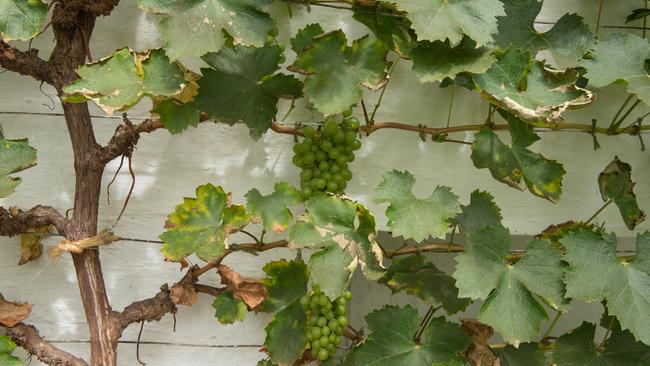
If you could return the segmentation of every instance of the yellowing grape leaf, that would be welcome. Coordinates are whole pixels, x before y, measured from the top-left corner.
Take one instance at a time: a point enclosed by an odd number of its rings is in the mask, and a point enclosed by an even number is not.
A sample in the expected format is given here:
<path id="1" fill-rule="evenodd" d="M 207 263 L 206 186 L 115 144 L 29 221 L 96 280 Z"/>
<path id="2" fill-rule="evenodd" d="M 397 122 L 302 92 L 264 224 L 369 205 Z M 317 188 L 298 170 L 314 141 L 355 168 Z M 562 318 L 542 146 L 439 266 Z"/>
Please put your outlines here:
<path id="1" fill-rule="evenodd" d="M 232 324 L 236 321 L 244 321 L 247 311 L 246 305 L 243 301 L 235 299 L 231 292 L 223 292 L 222 294 L 216 297 L 211 306 L 215 309 L 215 316 L 220 323 L 225 324 Z"/>
<path id="2" fill-rule="evenodd" d="M 166 225 L 167 229 L 160 237 L 163 242 L 161 250 L 168 260 L 179 261 L 191 254 L 195 253 L 199 258 L 205 261 L 211 261 L 222 255 L 227 247 L 229 234 L 242 228 L 249 222 L 250 218 L 243 206 L 231 205 L 229 196 L 225 193 L 221 187 L 216 187 L 211 184 L 205 184 L 196 189 L 197 198 L 185 198 L 183 203 L 177 206 L 174 212 L 169 215 Z"/>
<path id="3" fill-rule="evenodd" d="M 616 157 L 600 174 L 598 179 L 601 195 L 604 201 L 612 200 L 618 207 L 622 217 L 628 229 L 632 230 L 639 224 L 645 220 L 646 216 L 645 212 L 639 208 L 636 197 L 633 191 L 635 184 L 631 179 L 631 166 Z"/>
<path id="4" fill-rule="evenodd" d="M 505 52 L 497 56 L 497 60 L 487 72 L 476 76 L 475 80 L 483 98 L 491 103 L 512 113 L 524 121 L 534 124 L 545 125 L 559 123 L 563 121 L 562 113 L 568 109 L 574 109 L 583 107 L 593 102 L 593 94 L 587 90 L 579 87 L 575 84 L 578 74 L 574 69 L 561 72 L 548 69 L 543 63 L 533 61 L 529 52 L 510 47 Z"/>
<path id="5" fill-rule="evenodd" d="M 475 140 L 472 146 L 472 153 L 471 157 L 475 167 L 480 169 L 487 168 L 494 178 L 512 187 L 523 191 L 527 187 L 532 194 L 555 202 L 559 200 L 562 193 L 562 182 L 565 171 L 561 163 L 547 158 L 528 149 L 531 144 L 538 140 L 539 136 L 532 131 L 532 126 L 525 123 L 510 113 L 503 112 L 502 115 L 507 121 L 512 140 L 511 146 L 504 144 L 494 132 L 486 129 L 475 133 Z"/>
<path id="6" fill-rule="evenodd" d="M 171 62 L 161 49 L 155 49 L 142 53 L 136 53 L 126 48 L 122 48 L 106 58 L 80 67 L 76 71 L 80 78 L 64 88 L 64 92 L 72 95 L 65 97 L 69 101 L 79 101 L 92 100 L 108 114 L 112 114 L 116 111 L 123 111 L 138 103 L 144 95 L 156 97 L 170 97 L 182 92 L 185 85 L 185 74 L 180 65 Z"/>
<path id="7" fill-rule="evenodd" d="M 269 32 L 274 28 L 274 23 L 269 14 L 261 10 L 262 6 L 269 4 L 271 0 L 204 0 L 194 1 L 172 0 L 168 1 L 152 0 L 140 0 L 140 7 L 146 11 L 165 14 L 159 25 L 165 49 L 172 61 L 185 56 L 201 56 L 209 52 L 219 51 L 227 41 L 227 37 L 232 37 L 233 43 L 245 46 L 262 46 L 269 36 Z"/>
<path id="8" fill-rule="evenodd" d="M 12 40 L 28 40 L 39 34 L 41 26 L 45 20 L 48 10 L 48 4 L 41 0 L 0 0 L 0 37 L 3 41 L 8 42 Z"/>

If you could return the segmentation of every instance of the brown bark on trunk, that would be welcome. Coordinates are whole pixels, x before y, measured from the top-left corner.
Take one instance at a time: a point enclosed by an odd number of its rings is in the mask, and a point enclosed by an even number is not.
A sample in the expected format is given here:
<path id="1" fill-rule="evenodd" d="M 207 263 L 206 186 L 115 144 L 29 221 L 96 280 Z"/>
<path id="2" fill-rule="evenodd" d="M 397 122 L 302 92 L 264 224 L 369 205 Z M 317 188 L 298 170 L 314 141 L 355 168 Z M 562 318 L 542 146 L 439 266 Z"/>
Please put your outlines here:
<path id="1" fill-rule="evenodd" d="M 68 229 L 67 240 L 77 240 L 94 236 L 97 232 L 98 210 L 102 175 L 104 164 L 97 161 L 96 156 L 100 148 L 95 139 L 87 103 L 73 104 L 63 103 L 64 114 L 74 152 L 74 165 L 76 177 L 73 215 Z M 79 254 L 72 254 L 89 331 L 91 346 L 91 366 L 116 366 L 116 352 L 119 335 L 119 323 L 109 304 L 103 278 L 98 249 L 91 249 Z M 96 17 L 77 9 L 72 10 L 64 5 L 56 5 L 52 18 L 58 20 L 52 24 L 56 37 L 57 43 L 50 59 L 53 72 L 53 84 L 62 95 L 62 88 L 77 78 L 75 72 L 76 68 L 85 63 L 88 47 L 87 41 L 92 33 Z"/>

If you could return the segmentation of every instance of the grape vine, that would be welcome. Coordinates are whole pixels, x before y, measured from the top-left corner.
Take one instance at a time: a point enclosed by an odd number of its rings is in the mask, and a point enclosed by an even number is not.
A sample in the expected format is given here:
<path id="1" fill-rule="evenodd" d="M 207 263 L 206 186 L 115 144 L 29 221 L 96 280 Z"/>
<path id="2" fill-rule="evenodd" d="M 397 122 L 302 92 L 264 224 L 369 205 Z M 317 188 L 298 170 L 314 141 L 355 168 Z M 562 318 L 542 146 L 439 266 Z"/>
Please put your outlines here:
<path id="1" fill-rule="evenodd" d="M 61 98 L 75 153 L 77 191 L 72 218 L 48 206 L 0 208 L 0 235 L 22 235 L 25 261 L 37 259 L 43 251 L 40 239 L 52 228 L 66 238 L 56 248 L 73 253 L 91 334 L 92 366 L 115 366 L 118 340 L 126 326 L 159 319 L 199 300 L 198 292 L 211 296 L 216 320 L 223 325 L 245 321 L 251 312 L 268 314 L 260 365 L 423 366 L 499 366 L 650 365 L 650 231 L 642 231 L 646 216 L 636 183 L 648 185 L 648 173 L 614 156 L 591 181 L 602 197 L 602 208 L 571 221 L 551 223 L 523 245 L 516 243 L 494 196 L 476 178 L 472 194 L 416 178 L 416 174 L 387 165 L 375 188 L 353 178 L 357 156 L 375 132 L 397 130 L 413 133 L 413 142 L 459 144 L 478 173 L 534 197 L 540 206 L 558 203 L 573 182 L 561 156 L 547 156 L 537 151 L 539 139 L 552 144 L 552 133 L 564 131 L 591 135 L 596 150 L 600 139 L 622 139 L 622 135 L 635 136 L 642 151 L 650 126 L 639 106 L 650 105 L 649 44 L 645 37 L 648 3 L 632 7 L 626 21 L 644 24 L 640 35 L 625 28 L 601 33 L 604 4 L 600 1 L 595 28 L 579 14 L 565 13 L 543 32 L 536 28 L 543 0 L 257 0 L 137 1 L 142 11 L 159 15 L 160 45 L 148 50 L 119 49 L 93 63 L 89 38 L 97 16 L 109 15 L 118 0 L 0 0 L 0 66 L 53 85 Z M 117 157 L 132 159 L 140 136 L 163 128 L 174 135 L 207 122 L 244 125 L 255 143 L 263 143 L 265 134 L 276 133 L 292 139 L 293 174 L 272 185 L 243 191 L 246 202 L 236 202 L 227 184 L 204 183 L 172 209 L 159 236 L 164 260 L 180 263 L 185 275 L 174 285 L 163 285 L 156 297 L 133 303 L 118 313 L 110 307 L 99 264 L 99 250 L 86 251 L 78 243 L 95 243 L 99 193 L 104 166 Z M 426 86 L 468 90 L 477 105 L 487 105 L 488 115 L 470 124 L 452 124 L 453 93 L 445 127 L 424 114 L 418 122 L 384 120 L 390 85 L 410 80 Z M 22 364 L 13 352 L 18 345 L 50 364 L 83 365 L 88 363 L 52 346 L 25 322 L 32 306 L 7 300 L 0 293 L 0 365 Z M 12 195 L 22 180 L 15 175 L 36 164 L 36 149 L 23 139 L 0 137 L 0 198 Z M 373 283 L 412 297 L 410 306 L 384 305 L 359 318 L 351 311 L 365 299 L 351 293 L 353 277 L 365 285 Z M 589 121 L 571 121 L 570 109 L 589 113 L 600 90 L 612 84 L 622 85 L 629 94 L 613 116 L 595 116 Z M 257 254 L 283 248 L 285 256 L 264 264 L 264 278 L 245 277 L 223 263 L 233 253 Z M 105 147 L 96 142 L 87 106 L 91 101 L 108 114 L 123 112 L 123 120 Z M 555 326 L 572 310 L 577 302 L 602 303 L 603 315 L 600 323 L 585 322 L 561 336 Z M 599 218 L 602 211 L 618 209 L 625 230 L 636 231 L 635 250 L 623 253 L 616 237 Z M 41 59 L 35 50 L 21 51 L 12 42 L 33 40 L 52 26 L 58 44 L 49 60 Z M 126 112 L 146 98 L 152 102 L 151 116 L 134 124 Z M 438 268 L 432 253 L 446 253 L 454 257 L 453 269 Z M 332 27 L 331 14 L 338 14 L 353 27 Z M 349 183 L 363 188 L 363 195 L 346 194 Z M 203 68 L 189 67 L 190 58 L 199 59 Z M 119 221 L 102 232 L 120 232 Z M 220 284 L 204 275 L 217 271 Z M 398 248 L 387 245 L 390 240 L 406 243 Z M 577 154 L 585 154 L 590 147 L 575 147 Z M 467 319 L 451 321 L 453 314 Z"/>

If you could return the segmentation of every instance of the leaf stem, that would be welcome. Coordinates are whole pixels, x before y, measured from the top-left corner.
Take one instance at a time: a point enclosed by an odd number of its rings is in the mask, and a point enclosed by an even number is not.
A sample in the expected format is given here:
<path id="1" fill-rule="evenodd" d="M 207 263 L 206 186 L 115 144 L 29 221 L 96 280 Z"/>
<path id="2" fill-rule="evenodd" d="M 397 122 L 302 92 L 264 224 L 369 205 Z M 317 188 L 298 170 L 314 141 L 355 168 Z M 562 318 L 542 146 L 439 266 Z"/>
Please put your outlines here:
<path id="1" fill-rule="evenodd" d="M 549 327 L 542 337 L 540 341 L 541 342 L 543 341 L 550 336 L 553 330 L 557 324 L 558 324 L 559 320 L 563 314 L 561 311 L 557 311 L 557 313 L 554 319 Z"/>
<path id="2" fill-rule="evenodd" d="M 627 105 L 632 99 L 635 96 L 632 94 L 630 94 L 624 101 L 623 103 L 617 111 L 612 120 L 610 124 L 610 129 L 613 129 L 615 124 L 619 117 L 622 112 Z"/>
<path id="3" fill-rule="evenodd" d="M 614 131 L 618 130 L 621 125 L 634 109 L 639 105 L 641 101 L 638 98 L 633 104 L 621 117 L 618 121 L 614 123 L 614 125 L 607 130 Z"/>
<path id="4" fill-rule="evenodd" d="M 447 122 L 446 127 L 448 128 L 450 125 L 450 121 L 451 119 L 454 102 L 455 92 L 455 86 L 452 85 L 451 88 L 451 92 L 449 105 L 447 118 Z"/>
<path id="5" fill-rule="evenodd" d="M 390 69 L 388 73 L 388 79 L 387 77 L 388 82 L 384 86 L 381 91 L 378 99 L 371 113 L 370 120 L 371 124 L 374 123 L 374 119 L 376 114 L 378 110 L 381 105 L 385 92 L 390 82 L 391 78 L 391 77 L 395 69 L 401 58 L 398 58 L 393 64 Z"/>
<path id="6" fill-rule="evenodd" d="M 601 342 L 599 343 L 598 348 L 598 349 L 602 349 L 605 344 L 609 338 L 609 337 L 611 333 L 615 318 L 613 317 L 612 316 L 609 323 L 605 334 Z"/>
<path id="7" fill-rule="evenodd" d="M 435 307 L 431 305 L 428 309 L 420 324 L 416 333 L 414 337 L 414 340 L 416 344 L 420 344 L 421 337 L 426 328 L 429 324 L 434 314 L 439 308 L 440 307 Z"/>
<path id="8" fill-rule="evenodd" d="M 600 0 L 599 5 L 596 24 L 596 35 L 600 34 L 599 33 L 601 18 L 603 7 L 604 0 Z"/>
<path id="9" fill-rule="evenodd" d="M 610 205 L 613 201 L 614 200 L 610 199 L 609 200 L 605 202 L 605 204 L 598 209 L 585 223 L 585 225 L 587 225 L 591 223 L 602 211 Z"/>

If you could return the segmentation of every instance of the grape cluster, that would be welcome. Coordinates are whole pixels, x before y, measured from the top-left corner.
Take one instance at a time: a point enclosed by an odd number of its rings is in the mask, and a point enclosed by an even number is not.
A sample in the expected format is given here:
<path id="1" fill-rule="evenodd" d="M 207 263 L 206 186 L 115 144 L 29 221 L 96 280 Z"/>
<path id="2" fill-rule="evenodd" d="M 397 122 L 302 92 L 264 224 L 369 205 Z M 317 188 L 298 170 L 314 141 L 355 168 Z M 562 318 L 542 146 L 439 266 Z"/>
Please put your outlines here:
<path id="1" fill-rule="evenodd" d="M 312 356 L 321 361 L 325 361 L 336 353 L 336 347 L 342 343 L 342 336 L 345 328 L 349 323 L 347 316 L 347 303 L 352 297 L 351 292 L 347 291 L 341 296 L 333 301 L 320 291 L 319 287 L 315 285 L 310 294 L 304 296 L 300 301 L 303 308 L 307 311 L 309 327 L 307 335 Z"/>
<path id="2" fill-rule="evenodd" d="M 294 145 L 293 150 L 295 154 L 293 158 L 294 165 L 301 168 L 301 185 L 303 198 L 307 199 L 317 192 L 328 192 L 338 194 L 342 194 L 348 182 L 352 177 L 352 173 L 348 168 L 348 163 L 352 162 L 355 158 L 354 152 L 360 148 L 361 144 L 357 137 L 357 133 L 360 124 L 358 118 L 346 116 L 340 124 L 333 118 L 326 121 L 322 128 L 317 130 L 311 127 L 304 127 L 303 132 L 305 137 L 303 141 Z"/>

